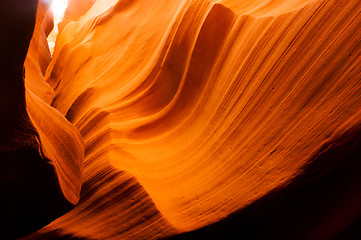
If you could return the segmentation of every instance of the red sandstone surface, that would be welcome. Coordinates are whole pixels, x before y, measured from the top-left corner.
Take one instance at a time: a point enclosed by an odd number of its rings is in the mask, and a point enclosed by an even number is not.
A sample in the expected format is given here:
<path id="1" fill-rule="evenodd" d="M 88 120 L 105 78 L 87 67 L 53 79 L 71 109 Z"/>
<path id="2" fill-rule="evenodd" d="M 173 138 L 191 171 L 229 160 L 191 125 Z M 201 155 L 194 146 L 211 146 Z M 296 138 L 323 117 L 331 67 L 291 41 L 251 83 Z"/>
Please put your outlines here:
<path id="1" fill-rule="evenodd" d="M 4 238 L 41 239 L 333 239 L 348 239 L 360 234 L 361 200 L 361 0 L 340 1 L 332 0 L 286 0 L 270 1 L 226 0 L 222 1 L 202 0 L 71 0 L 59 29 L 54 54 L 50 54 L 46 39 L 53 26 L 48 4 L 44 1 L 7 0 L 1 3 L 1 69 L 1 88 L 3 103 L 0 107 L 2 120 L 1 159 L 3 167 L 1 173 L 2 208 L 7 210 L 1 221 L 1 233 Z M 5 14 L 15 9 L 19 14 Z M 24 81 L 22 71 L 25 67 Z"/>

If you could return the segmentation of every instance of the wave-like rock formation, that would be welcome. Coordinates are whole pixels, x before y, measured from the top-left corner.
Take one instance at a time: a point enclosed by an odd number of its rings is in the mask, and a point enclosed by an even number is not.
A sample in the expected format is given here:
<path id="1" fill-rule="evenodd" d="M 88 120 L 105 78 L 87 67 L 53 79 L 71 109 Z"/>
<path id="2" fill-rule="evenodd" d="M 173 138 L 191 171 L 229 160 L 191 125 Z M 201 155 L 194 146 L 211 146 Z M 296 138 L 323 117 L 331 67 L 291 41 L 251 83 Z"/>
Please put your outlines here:
<path id="1" fill-rule="evenodd" d="M 82 0 L 72 0 L 60 28 L 52 60 L 45 43 L 50 22 L 41 20 L 37 25 L 25 64 L 28 113 L 39 134 L 45 154 L 49 159 L 54 159 L 60 186 L 66 199 L 74 205 L 77 201 L 76 193 L 81 185 L 80 200 L 74 209 L 25 239 L 158 239 L 173 236 L 178 239 L 252 239 L 329 239 L 348 236 L 360 225 L 361 209 L 360 149 L 361 119 L 361 1 L 311 0 L 248 1 L 234 0 L 215 1 L 209 0 Z M 80 141 L 84 147 L 84 172 L 80 183 L 81 161 Z"/>

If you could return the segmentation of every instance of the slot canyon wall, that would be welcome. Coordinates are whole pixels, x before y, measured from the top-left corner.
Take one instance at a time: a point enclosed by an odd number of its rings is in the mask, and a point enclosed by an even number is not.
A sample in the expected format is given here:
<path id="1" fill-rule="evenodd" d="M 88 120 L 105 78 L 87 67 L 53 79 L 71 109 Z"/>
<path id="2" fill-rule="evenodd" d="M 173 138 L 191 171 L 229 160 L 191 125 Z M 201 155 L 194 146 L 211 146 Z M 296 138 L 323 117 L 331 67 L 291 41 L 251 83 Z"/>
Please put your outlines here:
<path id="1" fill-rule="evenodd" d="M 18 3 L 33 10 L 27 19 L 17 18 L 2 11 L 1 32 L 11 32 L 26 21 L 29 25 L 13 36 L 26 40 L 15 43 L 1 39 L 1 88 L 3 99 L 14 106 L 1 105 L 4 130 L 1 152 L 3 164 L 1 191 L 6 193 L 2 206 L 5 210 L 10 203 L 18 211 L 9 224 L 7 219 L 14 214 L 11 209 L 2 218 L 3 236 L 24 236 L 22 240 L 37 239 L 323 239 L 348 239 L 360 234 L 361 214 L 361 0 L 340 1 L 332 0 L 258 0 L 254 1 L 230 0 L 70 0 L 57 39 L 53 56 L 49 51 L 46 38 L 53 26 L 48 1 L 14 1 L 6 0 L 3 5 L 17 10 Z M 12 190 L 31 180 L 35 182 L 14 194 L 6 184 L 11 183 Z M 29 208 L 33 209 L 21 223 L 17 222 Z M 30 205 L 28 200 L 14 201 L 32 195 L 34 204 Z M 29 225 L 38 214 L 41 218 L 35 226 Z M 26 229 L 17 235 L 8 235 L 20 228 Z M 7 61 L 15 54 L 19 59 L 15 62 Z M 4 172 L 14 168 L 10 179 Z M 25 82 L 21 81 L 25 65 Z M 8 74 L 15 65 L 16 73 Z"/>

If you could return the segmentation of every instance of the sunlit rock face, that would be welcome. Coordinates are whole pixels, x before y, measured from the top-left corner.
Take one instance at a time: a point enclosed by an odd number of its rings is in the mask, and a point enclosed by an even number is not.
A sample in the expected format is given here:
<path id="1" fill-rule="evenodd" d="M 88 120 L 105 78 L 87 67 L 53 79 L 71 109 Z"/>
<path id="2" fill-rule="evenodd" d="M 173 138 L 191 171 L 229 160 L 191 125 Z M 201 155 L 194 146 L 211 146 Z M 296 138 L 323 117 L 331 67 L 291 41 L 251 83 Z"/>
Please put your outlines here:
<path id="1" fill-rule="evenodd" d="M 176 239 L 227 239 L 234 235 L 241 239 L 330 239 L 351 234 L 354 224 L 361 216 L 360 141 L 361 104 L 360 23 L 361 1 L 308 0 L 304 1 L 178 0 L 98 0 L 94 1 L 70 1 L 51 61 L 46 50 L 44 28 L 36 27 L 25 66 L 27 94 L 28 111 L 50 159 L 61 159 L 59 169 L 76 169 L 72 171 L 57 171 L 64 196 L 72 203 L 76 203 L 76 190 L 81 186 L 80 201 L 74 209 L 25 239 L 55 239 L 59 238 L 88 239 L 157 239 L 195 230 Z M 81 172 L 80 148 L 76 147 L 79 141 L 78 130 L 81 136 L 84 149 L 84 171 L 81 184 L 75 176 Z M 54 128 L 58 122 L 65 134 Z"/>

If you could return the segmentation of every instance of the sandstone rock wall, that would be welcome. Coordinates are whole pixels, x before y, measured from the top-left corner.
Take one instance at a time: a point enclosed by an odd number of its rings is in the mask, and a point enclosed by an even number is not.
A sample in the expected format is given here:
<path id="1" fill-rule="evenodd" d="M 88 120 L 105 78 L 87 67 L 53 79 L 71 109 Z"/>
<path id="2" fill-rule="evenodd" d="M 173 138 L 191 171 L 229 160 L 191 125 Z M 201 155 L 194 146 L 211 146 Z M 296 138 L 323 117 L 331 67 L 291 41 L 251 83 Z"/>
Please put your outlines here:
<path id="1" fill-rule="evenodd" d="M 65 23 L 57 41 L 53 57 L 43 77 L 55 92 L 50 104 L 67 118 L 80 131 L 85 147 L 84 174 L 80 203 L 71 211 L 31 237 L 40 239 L 58 236 L 69 236 L 88 239 L 154 239 L 196 229 L 214 223 L 268 195 L 273 190 L 289 186 L 317 157 L 326 142 L 332 142 L 360 124 L 361 98 L 360 44 L 361 4 L 360 0 L 344 1 L 328 0 L 298 1 L 284 0 L 280 1 L 134 0 L 113 1 L 97 0 L 83 16 Z M 337 234 L 345 228 L 341 226 L 332 234 Z"/>

